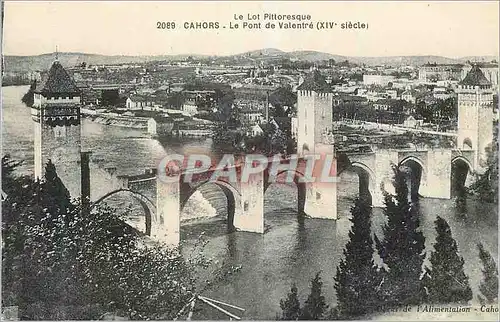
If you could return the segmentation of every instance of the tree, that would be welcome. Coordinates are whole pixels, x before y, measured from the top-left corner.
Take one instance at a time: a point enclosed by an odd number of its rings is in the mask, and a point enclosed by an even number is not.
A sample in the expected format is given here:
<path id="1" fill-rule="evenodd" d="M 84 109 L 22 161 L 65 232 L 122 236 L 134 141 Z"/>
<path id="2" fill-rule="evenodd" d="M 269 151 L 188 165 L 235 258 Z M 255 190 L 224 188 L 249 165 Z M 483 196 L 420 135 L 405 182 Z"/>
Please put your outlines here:
<path id="1" fill-rule="evenodd" d="M 191 274 L 191 268 L 177 252 L 157 246 L 141 246 L 138 232 L 124 222 L 123 217 L 109 207 L 97 206 L 83 217 L 79 202 L 70 202 L 70 196 L 58 176 L 54 164 L 47 164 L 45 177 L 39 182 L 27 177 L 15 177 L 15 161 L 5 156 L 2 160 L 2 190 L 6 191 L 7 197 L 2 203 L 2 291 L 3 305 L 17 305 L 22 319 L 48 320 L 59 319 L 98 319 L 104 312 L 118 312 L 132 319 L 171 319 L 192 295 L 194 281 Z"/>
<path id="2" fill-rule="evenodd" d="M 481 304 L 492 304 L 497 303 L 498 299 L 498 271 L 497 266 L 491 255 L 488 251 L 484 249 L 483 243 L 478 243 L 477 245 L 479 252 L 479 257 L 483 265 L 483 271 L 482 269 L 483 277 L 479 289 L 482 295 L 478 295 Z"/>
<path id="3" fill-rule="evenodd" d="M 288 294 L 286 299 L 280 300 L 280 306 L 282 310 L 281 320 L 298 320 L 301 314 L 301 310 L 300 303 L 298 299 L 298 291 L 296 285 L 292 284 L 291 290 Z"/>
<path id="4" fill-rule="evenodd" d="M 354 206 L 351 210 L 352 216 L 350 220 L 352 225 L 349 235 L 349 240 L 343 252 L 344 256 L 337 268 L 335 280 L 335 288 L 337 295 L 337 299 L 338 311 L 342 316 L 349 317 L 365 314 L 373 310 L 376 304 L 377 290 L 381 281 L 380 277 L 373 259 L 373 243 L 371 235 L 371 217 L 372 213 L 371 206 L 367 199 L 357 199 Z"/>
<path id="5" fill-rule="evenodd" d="M 446 221 L 442 218 L 438 216 L 435 223 L 437 233 L 436 242 L 434 245 L 434 249 L 430 257 L 431 268 L 426 267 L 426 272 L 423 281 L 424 286 L 427 290 L 426 298 L 429 303 L 443 304 L 454 303 L 461 303 L 465 304 L 472 299 L 472 291 L 469 284 L 469 280 L 463 269 L 464 261 L 462 257 L 458 255 L 458 249 L 456 241 L 452 236 L 451 229 Z"/>
<path id="6" fill-rule="evenodd" d="M 306 301 L 302 310 L 300 318 L 302 320 L 318 320 L 322 319 L 328 308 L 328 306 L 325 302 L 325 298 L 322 294 L 322 287 L 323 283 L 321 280 L 320 273 L 319 271 L 311 281 L 311 292 Z"/>
<path id="7" fill-rule="evenodd" d="M 421 301 L 422 287 L 420 278 L 423 261 L 425 257 L 424 248 L 425 239 L 419 227 L 419 221 L 418 200 L 411 201 L 411 196 L 408 189 L 407 180 L 407 174 L 394 165 L 393 170 L 395 174 L 393 183 L 395 188 L 395 197 L 385 192 L 385 207 L 384 212 L 387 218 L 387 222 L 383 228 L 384 240 L 380 240 L 375 234 L 375 241 L 379 255 L 385 265 L 382 274 L 384 280 L 380 291 L 381 299 L 387 306 L 396 306 L 417 304 Z"/>

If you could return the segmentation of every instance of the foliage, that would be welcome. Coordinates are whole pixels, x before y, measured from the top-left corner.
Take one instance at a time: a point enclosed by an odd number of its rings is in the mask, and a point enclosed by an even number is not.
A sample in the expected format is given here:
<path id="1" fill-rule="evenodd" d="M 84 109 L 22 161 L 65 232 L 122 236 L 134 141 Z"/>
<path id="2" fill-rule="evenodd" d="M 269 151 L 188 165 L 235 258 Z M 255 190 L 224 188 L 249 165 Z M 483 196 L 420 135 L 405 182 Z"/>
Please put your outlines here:
<path id="1" fill-rule="evenodd" d="M 300 303 L 298 297 L 298 292 L 297 288 L 295 284 L 293 284 L 290 291 L 287 295 L 287 298 L 280 300 L 280 306 L 282 310 L 281 320 L 286 320 L 290 321 L 294 320 L 298 320 L 301 314 L 301 310 Z"/>
<path id="2" fill-rule="evenodd" d="M 472 299 L 472 291 L 469 284 L 469 280 L 464 271 L 464 261 L 462 257 L 458 255 L 458 249 L 456 241 L 452 236 L 451 230 L 446 220 L 438 216 L 435 223 L 437 233 L 436 242 L 434 245 L 434 249 L 430 257 L 431 268 L 426 267 L 426 272 L 423 279 L 423 283 L 427 291 L 426 298 L 426 302 L 439 304 L 458 303 L 466 303 Z"/>
<path id="3" fill-rule="evenodd" d="M 112 209 L 99 205 L 84 215 L 78 201 L 70 201 L 68 192 L 57 175 L 55 168 L 50 162 L 47 166 L 45 178 L 38 183 L 27 177 L 14 177 L 15 163 L 5 156 L 2 160 L 2 188 L 8 196 L 2 204 L 2 232 L 3 248 L 2 269 L 4 305 L 15 305 L 19 307 L 21 318 L 41 320 L 62 319 L 95 319 L 105 312 L 118 312 L 133 319 L 171 319 L 191 295 L 193 280 L 190 275 L 189 267 L 175 250 L 165 249 L 157 245 L 142 245 L 136 231 L 125 223 Z"/>
<path id="4" fill-rule="evenodd" d="M 245 146 L 246 152 L 252 152 L 261 153 L 266 155 L 285 154 L 289 153 L 289 142 L 290 140 L 284 132 L 280 129 L 272 124 L 264 124 L 260 126 L 263 130 L 263 134 L 253 137 L 245 137 Z"/>
<path id="5" fill-rule="evenodd" d="M 21 101 L 28 107 L 32 107 L 34 103 L 34 92 L 36 88 L 37 84 L 37 82 L 35 79 L 31 84 L 29 89 L 27 93 L 22 97 Z"/>
<path id="6" fill-rule="evenodd" d="M 329 306 L 326 304 L 324 296 L 322 294 L 322 287 L 323 283 L 321 280 L 320 273 L 319 271 L 311 281 L 311 291 L 304 305 L 300 318 L 302 320 L 319 320 L 323 318 Z"/>
<path id="7" fill-rule="evenodd" d="M 487 147 L 486 152 L 487 156 L 486 169 L 483 174 L 477 174 L 474 183 L 469 187 L 469 192 L 477 196 L 482 201 L 494 203 L 498 203 L 498 152 L 499 148 L 498 143 L 498 123 L 494 123 L 493 142 L 491 146 Z"/>
<path id="8" fill-rule="evenodd" d="M 375 234 L 375 241 L 379 255 L 385 265 L 382 274 L 384 280 L 381 287 L 381 300 L 388 306 L 396 306 L 417 304 L 421 301 L 422 291 L 420 276 L 422 271 L 422 265 L 425 257 L 424 248 L 425 239 L 419 227 L 419 213 L 417 200 L 409 201 L 410 197 L 405 176 L 407 175 L 394 165 L 393 169 L 395 174 L 394 184 L 396 196 L 385 193 L 385 207 L 384 212 L 387 218 L 387 222 L 383 228 L 384 239 L 380 241 Z"/>
<path id="9" fill-rule="evenodd" d="M 337 300 L 338 310 L 341 315 L 345 317 L 350 317 L 364 314 L 372 311 L 376 305 L 377 293 L 381 280 L 373 259 L 373 243 L 371 235 L 371 217 L 372 213 L 371 206 L 367 200 L 361 199 L 357 199 L 351 210 L 352 216 L 350 220 L 352 225 L 349 235 L 349 240 L 344 250 L 344 257 L 337 268 L 335 280 L 335 289 L 337 293 Z"/>
<path id="10" fill-rule="evenodd" d="M 291 87 L 281 87 L 272 92 L 269 96 L 269 103 L 274 107 L 271 111 L 271 116 L 280 117 L 290 116 L 293 111 L 293 107 L 297 101 L 297 95 L 292 91 Z M 285 111 L 285 107 L 290 107 L 291 109 Z"/>
<path id="11" fill-rule="evenodd" d="M 482 271 L 483 275 L 483 278 L 479 287 L 479 289 L 482 295 L 478 295 L 481 304 L 492 304 L 497 303 L 498 299 L 498 271 L 497 266 L 494 260 L 491 255 L 484 247 L 481 243 L 478 243 L 479 257 L 481 260 L 483 267 Z"/>

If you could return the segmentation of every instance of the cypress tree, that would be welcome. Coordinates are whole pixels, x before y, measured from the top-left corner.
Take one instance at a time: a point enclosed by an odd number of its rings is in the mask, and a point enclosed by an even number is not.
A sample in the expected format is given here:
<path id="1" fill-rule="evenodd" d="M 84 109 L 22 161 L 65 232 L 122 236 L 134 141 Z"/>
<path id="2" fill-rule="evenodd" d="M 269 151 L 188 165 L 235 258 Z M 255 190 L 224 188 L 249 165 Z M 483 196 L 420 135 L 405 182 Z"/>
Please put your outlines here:
<path id="1" fill-rule="evenodd" d="M 385 192 L 385 207 L 384 212 L 387 218 L 387 222 L 382 229 L 384 237 L 381 241 L 375 235 L 375 241 L 379 255 L 385 265 L 382 274 L 384 281 L 381 288 L 380 299 L 388 307 L 419 304 L 422 299 L 422 286 L 420 278 L 422 271 L 422 265 L 425 257 L 424 248 L 425 238 L 419 228 L 419 220 L 418 199 L 413 199 L 408 189 L 407 180 L 407 175 L 397 167 L 393 165 L 394 176 L 395 197 Z"/>
<path id="2" fill-rule="evenodd" d="M 300 303 L 298 299 L 298 291 L 296 285 L 292 284 L 291 290 L 288 294 L 286 299 L 280 300 L 280 305 L 282 312 L 281 320 L 298 320 L 301 314 Z"/>
<path id="3" fill-rule="evenodd" d="M 357 199 L 354 206 L 351 210 L 352 216 L 351 221 L 352 225 L 349 235 L 349 240 L 343 252 L 344 257 L 337 268 L 335 279 L 335 288 L 337 295 L 337 304 L 340 315 L 348 317 L 365 314 L 373 310 L 376 306 L 377 290 L 380 284 L 380 276 L 374 263 L 373 256 L 373 241 L 371 235 L 371 219 L 372 211 L 371 206 L 365 199 Z"/>
<path id="4" fill-rule="evenodd" d="M 328 305 L 326 304 L 324 296 L 322 294 L 322 287 L 323 283 L 321 280 L 320 273 L 319 271 L 311 281 L 311 292 L 306 301 L 304 305 L 300 319 L 303 320 L 318 320 L 322 319 L 328 308 Z"/>
<path id="5" fill-rule="evenodd" d="M 469 284 L 469 280 L 463 269 L 464 261 L 462 257 L 458 255 L 458 249 L 456 241 L 452 236 L 451 230 L 446 220 L 438 216 L 435 222 L 437 234 L 436 241 L 430 257 L 431 268 L 426 267 L 426 273 L 424 279 L 424 284 L 427 290 L 427 302 L 439 304 L 456 303 L 466 303 L 472 299 L 472 291 Z"/>
<path id="6" fill-rule="evenodd" d="M 478 243 L 479 256 L 483 265 L 483 278 L 479 287 L 479 289 L 482 295 L 478 295 L 479 301 L 483 304 L 490 304 L 497 303 L 498 299 L 498 273 L 497 266 L 491 255 L 484 247 L 481 243 Z"/>

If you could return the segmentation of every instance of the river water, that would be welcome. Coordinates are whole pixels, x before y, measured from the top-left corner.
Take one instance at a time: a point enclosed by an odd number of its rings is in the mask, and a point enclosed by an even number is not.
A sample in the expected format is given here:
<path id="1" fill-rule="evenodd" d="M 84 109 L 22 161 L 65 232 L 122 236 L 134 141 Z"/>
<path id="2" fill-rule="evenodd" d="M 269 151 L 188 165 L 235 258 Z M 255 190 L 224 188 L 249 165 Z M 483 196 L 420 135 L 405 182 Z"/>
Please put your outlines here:
<path id="1" fill-rule="evenodd" d="M 324 294 L 328 303 L 335 303 L 334 275 L 348 237 L 350 208 L 358 190 L 357 174 L 346 172 L 342 174 L 338 195 L 338 220 L 304 219 L 298 221 L 296 204 L 297 196 L 297 187 L 274 183 L 266 192 L 264 205 L 266 233 L 262 234 L 239 232 L 227 234 L 224 220 L 226 205 L 224 194 L 215 186 L 210 185 L 190 198 L 182 213 L 181 236 L 184 242 L 182 250 L 186 257 L 190 255 L 199 234 L 203 233 L 208 242 L 204 250 L 205 254 L 214 260 L 213 266 L 235 266 L 242 267 L 238 272 L 207 287 L 203 295 L 245 308 L 245 312 L 238 314 L 246 319 L 273 319 L 280 310 L 279 303 L 289 290 L 292 283 L 296 283 L 302 302 L 307 297 L 310 280 L 318 270 L 322 272 Z M 119 174 L 136 174 L 149 167 L 155 167 L 163 156 L 171 152 L 184 153 L 210 151 L 210 140 L 194 141 L 181 143 L 161 143 L 148 137 L 144 131 L 103 125 L 82 120 L 82 148 L 92 151 L 91 163 L 94 168 L 114 167 Z M 466 214 L 459 214 L 451 200 L 423 199 L 421 203 L 421 225 L 426 238 L 426 249 L 429 254 L 435 239 L 434 222 L 437 215 L 446 219 L 450 225 L 460 251 L 465 260 L 465 269 L 476 297 L 481 276 L 481 268 L 475 244 L 481 240 L 498 262 L 498 221 L 497 206 L 468 200 Z M 27 86 L 3 87 L 2 130 L 2 155 L 9 153 L 14 159 L 25 160 L 21 171 L 27 173 L 33 172 L 33 127 L 29 109 L 21 103 L 21 97 L 28 90 Z M 198 310 L 192 318 L 227 319 L 224 315 L 198 302 Z M 385 219 L 381 209 L 375 209 L 372 220 L 375 233 L 381 236 L 381 227 Z M 92 194 L 98 194 L 99 185 L 105 186 L 105 176 L 92 176 Z M 123 207 L 134 202 L 123 198 L 112 200 L 113 205 Z M 200 280 L 213 279 L 213 273 L 206 271 L 199 273 Z"/>

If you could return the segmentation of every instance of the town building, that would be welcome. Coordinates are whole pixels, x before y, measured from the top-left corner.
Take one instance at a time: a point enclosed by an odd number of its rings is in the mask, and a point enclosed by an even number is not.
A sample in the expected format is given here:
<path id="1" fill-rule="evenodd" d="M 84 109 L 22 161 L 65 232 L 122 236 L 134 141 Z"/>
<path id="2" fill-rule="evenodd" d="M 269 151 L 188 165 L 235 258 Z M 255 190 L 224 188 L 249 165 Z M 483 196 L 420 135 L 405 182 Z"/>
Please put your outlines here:
<path id="1" fill-rule="evenodd" d="M 363 75 L 363 83 L 365 86 L 374 85 L 386 86 L 390 83 L 395 82 L 393 81 L 397 78 L 395 76 L 389 75 Z"/>
<path id="2" fill-rule="evenodd" d="M 463 64 L 445 64 L 427 63 L 419 68 L 419 80 L 423 82 L 433 82 L 445 80 L 454 80 L 459 81 L 461 78 Z"/>
<path id="3" fill-rule="evenodd" d="M 147 126 L 147 130 L 149 134 L 153 137 L 160 137 L 169 136 L 172 134 L 172 130 L 174 126 L 174 122 L 170 117 L 164 116 L 154 116 L 148 120 Z"/>

